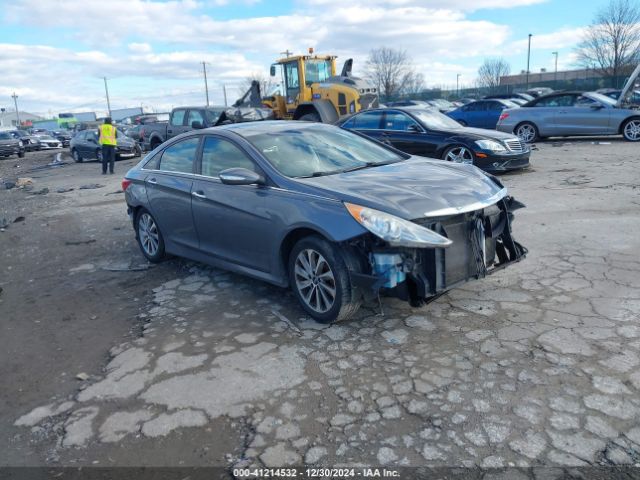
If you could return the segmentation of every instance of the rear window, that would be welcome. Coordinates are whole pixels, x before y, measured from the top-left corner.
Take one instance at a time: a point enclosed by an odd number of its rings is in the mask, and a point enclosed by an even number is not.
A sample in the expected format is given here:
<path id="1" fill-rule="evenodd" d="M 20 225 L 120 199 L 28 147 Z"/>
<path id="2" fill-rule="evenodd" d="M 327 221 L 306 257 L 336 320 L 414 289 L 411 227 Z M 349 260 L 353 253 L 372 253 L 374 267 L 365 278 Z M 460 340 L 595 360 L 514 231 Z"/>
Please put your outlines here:
<path id="1" fill-rule="evenodd" d="M 160 170 L 168 172 L 193 173 L 193 166 L 199 143 L 199 138 L 191 138 L 176 143 L 166 148 L 162 153 L 160 161 Z"/>

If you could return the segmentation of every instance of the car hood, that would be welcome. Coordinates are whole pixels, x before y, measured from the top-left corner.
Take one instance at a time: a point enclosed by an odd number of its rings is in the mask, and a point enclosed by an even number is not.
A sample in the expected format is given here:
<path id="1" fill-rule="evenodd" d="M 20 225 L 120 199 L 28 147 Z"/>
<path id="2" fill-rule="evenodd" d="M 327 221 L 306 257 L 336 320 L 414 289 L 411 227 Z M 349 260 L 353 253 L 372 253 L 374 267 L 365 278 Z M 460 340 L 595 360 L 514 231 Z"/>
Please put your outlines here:
<path id="1" fill-rule="evenodd" d="M 640 63 L 635 69 L 625 84 L 617 101 L 615 105 L 619 107 L 625 105 L 629 100 L 633 91 L 637 87 L 637 83 L 640 76 Z"/>
<path id="2" fill-rule="evenodd" d="M 455 164 L 438 160 L 429 160 L 415 156 L 403 162 L 333 175 L 297 180 L 320 191 L 316 192 L 341 200 L 380 210 L 411 220 L 428 216 L 442 216 L 482 208 L 479 204 L 489 205 L 496 202 L 506 194 L 506 190 L 499 182 L 472 165 Z"/>
<path id="3" fill-rule="evenodd" d="M 468 137 L 472 137 L 478 139 L 485 139 L 504 140 L 517 138 L 513 134 L 502 132 L 495 130 L 467 127 L 463 128 L 449 131 L 448 133 Z"/>
<path id="4" fill-rule="evenodd" d="M 15 139 L 0 139 L 0 145 L 5 146 L 14 146 L 19 144 L 19 140 Z"/>

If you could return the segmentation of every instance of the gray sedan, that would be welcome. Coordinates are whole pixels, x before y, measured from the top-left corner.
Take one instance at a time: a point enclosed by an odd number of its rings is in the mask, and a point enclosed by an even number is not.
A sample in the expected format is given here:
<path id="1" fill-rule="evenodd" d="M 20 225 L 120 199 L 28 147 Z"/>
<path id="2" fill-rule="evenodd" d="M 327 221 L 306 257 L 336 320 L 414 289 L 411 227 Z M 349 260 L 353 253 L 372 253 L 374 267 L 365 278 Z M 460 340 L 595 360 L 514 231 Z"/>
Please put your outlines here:
<path id="1" fill-rule="evenodd" d="M 351 317 L 363 301 L 375 299 L 380 293 L 398 297 L 419 306 L 463 282 L 484 277 L 522 259 L 527 251 L 513 239 L 511 231 L 512 211 L 524 206 L 509 196 L 500 181 L 471 165 L 452 163 L 408 155 L 360 135 L 330 125 L 302 122 L 273 121 L 231 125 L 189 132 L 165 142 L 127 173 L 122 185 L 140 249 L 149 262 L 157 262 L 169 253 L 255 277 L 281 287 L 290 286 L 305 311 L 319 322 L 330 322 Z"/>
<path id="2" fill-rule="evenodd" d="M 629 108 L 620 108 L 614 99 L 594 92 L 563 92 L 540 97 L 516 109 L 511 109 L 503 111 L 496 126 L 497 130 L 518 135 L 521 140 L 530 143 L 542 138 L 556 136 L 605 135 L 622 135 L 628 141 L 640 141 L 640 110 Z"/>

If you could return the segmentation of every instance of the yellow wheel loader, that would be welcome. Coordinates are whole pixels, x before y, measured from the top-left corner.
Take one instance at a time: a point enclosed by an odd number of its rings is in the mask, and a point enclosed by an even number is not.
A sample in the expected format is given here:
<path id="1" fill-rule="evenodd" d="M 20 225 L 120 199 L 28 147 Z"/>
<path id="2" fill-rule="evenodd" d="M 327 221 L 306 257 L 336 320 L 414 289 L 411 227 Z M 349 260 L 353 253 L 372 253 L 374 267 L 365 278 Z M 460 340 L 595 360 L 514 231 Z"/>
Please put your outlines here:
<path id="1" fill-rule="evenodd" d="M 332 123 L 344 115 L 355 113 L 363 109 L 376 108 L 379 102 L 377 89 L 364 80 L 351 75 L 352 59 L 346 61 L 340 75 L 336 74 L 336 56 L 326 55 L 314 55 L 311 48 L 308 55 L 300 55 L 281 58 L 271 65 L 270 75 L 279 79 L 278 91 L 261 98 L 261 105 L 255 104 L 260 95 L 258 82 L 254 82 L 251 89 L 234 105 L 238 107 L 247 103 L 254 107 L 262 106 L 272 109 L 275 118 Z M 250 101 L 246 102 L 248 96 Z"/>

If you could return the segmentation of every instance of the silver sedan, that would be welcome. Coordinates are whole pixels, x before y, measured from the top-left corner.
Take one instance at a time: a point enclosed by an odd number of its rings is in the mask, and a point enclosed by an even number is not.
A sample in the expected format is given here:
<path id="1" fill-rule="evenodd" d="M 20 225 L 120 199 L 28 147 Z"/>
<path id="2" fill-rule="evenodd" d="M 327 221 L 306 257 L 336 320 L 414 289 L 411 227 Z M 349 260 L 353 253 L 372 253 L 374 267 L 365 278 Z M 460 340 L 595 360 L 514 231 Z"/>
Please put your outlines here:
<path id="1" fill-rule="evenodd" d="M 596 92 L 559 92 L 539 97 L 516 109 L 503 110 L 496 126 L 497 130 L 518 135 L 521 140 L 530 143 L 545 137 L 556 136 L 601 135 L 622 135 L 627 141 L 640 142 L 640 110 L 629 102 L 629 96 L 637 86 L 636 83 L 640 75 L 640 64 L 630 76 L 617 100 Z"/>
<path id="2" fill-rule="evenodd" d="M 640 110 L 629 108 L 620 108 L 614 100 L 604 95 L 593 92 L 580 93 L 576 92 L 562 92 L 541 97 L 517 109 L 510 109 L 503 111 L 496 126 L 497 130 L 510 133 L 515 133 L 522 140 L 529 143 L 545 137 L 558 136 L 601 135 L 622 135 L 628 141 L 640 141 Z"/>

